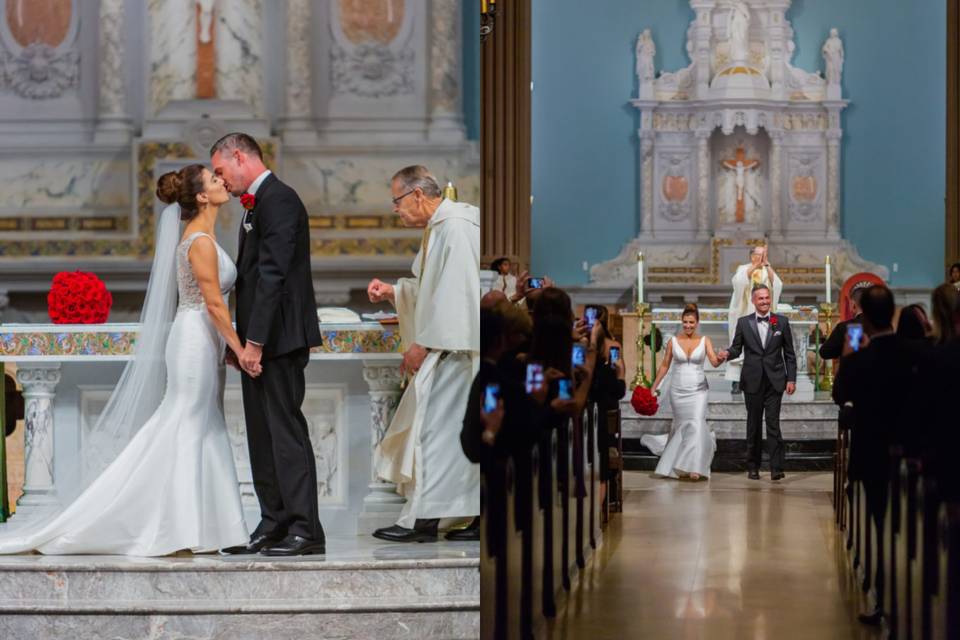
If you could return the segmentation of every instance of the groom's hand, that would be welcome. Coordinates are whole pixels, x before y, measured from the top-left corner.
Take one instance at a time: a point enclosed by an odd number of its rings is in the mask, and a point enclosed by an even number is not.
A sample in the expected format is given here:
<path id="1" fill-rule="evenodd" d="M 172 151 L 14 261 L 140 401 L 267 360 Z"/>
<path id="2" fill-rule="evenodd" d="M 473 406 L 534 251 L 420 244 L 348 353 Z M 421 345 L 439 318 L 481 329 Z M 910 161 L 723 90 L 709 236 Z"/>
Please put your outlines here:
<path id="1" fill-rule="evenodd" d="M 387 300 L 393 302 L 395 297 L 395 291 L 392 285 L 385 283 L 375 277 L 370 282 L 367 289 L 368 296 L 371 302 L 377 303 Z"/>
<path id="2" fill-rule="evenodd" d="M 254 344 L 248 341 L 245 345 L 243 351 L 238 357 L 240 365 L 247 374 L 254 378 L 259 376 L 262 371 L 261 361 L 262 357 L 262 346 Z"/>
<path id="3" fill-rule="evenodd" d="M 796 389 L 796 384 L 793 382 L 787 382 L 786 387 L 786 392 L 788 395 L 792 395 L 795 393 Z"/>

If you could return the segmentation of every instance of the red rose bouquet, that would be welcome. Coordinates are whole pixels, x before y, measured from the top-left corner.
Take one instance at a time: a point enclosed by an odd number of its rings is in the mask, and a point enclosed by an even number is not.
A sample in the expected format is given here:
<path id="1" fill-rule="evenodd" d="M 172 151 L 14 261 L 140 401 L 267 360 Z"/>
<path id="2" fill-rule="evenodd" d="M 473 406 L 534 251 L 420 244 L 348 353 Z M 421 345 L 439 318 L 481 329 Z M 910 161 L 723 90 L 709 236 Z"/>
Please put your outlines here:
<path id="1" fill-rule="evenodd" d="M 92 324 L 106 322 L 112 303 L 112 297 L 102 281 L 94 273 L 77 272 L 61 272 L 55 275 L 47 299 L 49 316 L 54 324 Z"/>
<path id="2" fill-rule="evenodd" d="M 642 385 L 638 385 L 634 390 L 631 399 L 631 405 L 638 414 L 645 416 L 650 416 L 655 415 L 659 408 L 657 397 L 646 387 Z"/>

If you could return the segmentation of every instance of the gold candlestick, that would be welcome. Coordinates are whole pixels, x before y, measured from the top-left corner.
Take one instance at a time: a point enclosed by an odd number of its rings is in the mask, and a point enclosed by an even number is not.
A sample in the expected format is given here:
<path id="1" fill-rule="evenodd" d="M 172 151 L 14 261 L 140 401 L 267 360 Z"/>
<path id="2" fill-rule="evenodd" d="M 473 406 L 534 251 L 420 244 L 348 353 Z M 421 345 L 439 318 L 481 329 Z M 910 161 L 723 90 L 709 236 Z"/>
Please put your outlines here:
<path id="1" fill-rule="evenodd" d="M 832 331 L 833 325 L 833 316 L 835 309 L 835 305 L 831 303 L 820 303 L 818 313 L 818 324 L 822 322 L 826 325 L 825 335 L 829 336 Z M 820 382 L 820 391 L 832 391 L 834 377 L 833 374 L 833 367 L 831 361 L 825 361 L 824 374 Z"/>
<path id="2" fill-rule="evenodd" d="M 636 343 L 637 353 L 636 373 L 634 379 L 632 380 L 630 388 L 633 389 L 641 385 L 645 386 L 649 388 L 651 383 L 644 370 L 643 362 L 645 353 L 644 328 L 646 321 L 650 314 L 651 309 L 649 305 L 645 303 L 636 303 L 636 309 L 638 326 Z"/>
<path id="3" fill-rule="evenodd" d="M 453 183 L 448 181 L 447 185 L 443 190 L 443 197 L 452 201 L 456 203 L 458 196 L 456 188 Z"/>

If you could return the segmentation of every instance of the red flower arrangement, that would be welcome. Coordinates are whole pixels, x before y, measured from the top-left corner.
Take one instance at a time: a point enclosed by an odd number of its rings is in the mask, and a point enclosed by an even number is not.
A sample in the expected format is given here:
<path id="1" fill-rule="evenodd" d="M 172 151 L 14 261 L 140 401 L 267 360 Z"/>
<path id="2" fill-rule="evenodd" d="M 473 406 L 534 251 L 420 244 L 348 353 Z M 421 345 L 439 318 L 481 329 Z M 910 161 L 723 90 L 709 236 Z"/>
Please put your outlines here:
<path id="1" fill-rule="evenodd" d="M 254 195 L 249 193 L 245 193 L 240 196 L 240 202 L 244 209 L 251 210 L 255 207 L 256 203 L 256 199 Z"/>
<path id="2" fill-rule="evenodd" d="M 634 390 L 631 399 L 631 405 L 638 414 L 645 416 L 650 416 L 655 415 L 659 408 L 657 397 L 646 387 L 642 385 L 638 385 Z"/>
<path id="3" fill-rule="evenodd" d="M 55 275 L 47 299 L 49 316 L 54 324 L 92 324 L 106 322 L 112 303 L 112 296 L 103 283 L 95 274 L 77 271 L 75 272 L 61 272 Z"/>

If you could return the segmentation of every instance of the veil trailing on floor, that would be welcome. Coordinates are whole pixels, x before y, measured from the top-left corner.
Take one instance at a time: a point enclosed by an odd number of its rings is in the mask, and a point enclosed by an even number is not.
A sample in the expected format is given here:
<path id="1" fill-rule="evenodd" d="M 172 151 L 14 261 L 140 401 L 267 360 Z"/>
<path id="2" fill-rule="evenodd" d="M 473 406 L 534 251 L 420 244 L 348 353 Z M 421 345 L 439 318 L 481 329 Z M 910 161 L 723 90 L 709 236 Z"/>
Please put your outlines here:
<path id="1" fill-rule="evenodd" d="M 180 206 L 175 203 L 166 207 L 159 216 L 155 238 L 155 250 L 137 336 L 132 355 L 106 405 L 93 427 L 81 435 L 79 452 L 75 463 L 67 461 L 58 477 L 59 492 L 58 497 L 62 507 L 68 505 L 117 457 L 159 407 L 165 394 L 167 373 L 165 359 L 167 339 L 175 316 L 178 296 L 176 254 L 180 233 Z"/>

